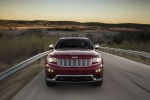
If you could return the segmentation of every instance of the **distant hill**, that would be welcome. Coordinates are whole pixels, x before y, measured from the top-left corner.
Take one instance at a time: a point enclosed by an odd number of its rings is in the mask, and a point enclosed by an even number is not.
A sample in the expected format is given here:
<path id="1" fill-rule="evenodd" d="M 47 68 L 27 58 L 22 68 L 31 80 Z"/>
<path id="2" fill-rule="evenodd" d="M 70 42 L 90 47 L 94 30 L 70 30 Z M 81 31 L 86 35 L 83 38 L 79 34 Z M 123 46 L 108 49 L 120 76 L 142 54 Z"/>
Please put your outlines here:
<path id="1" fill-rule="evenodd" d="M 83 23 L 74 21 L 54 21 L 38 20 L 31 21 L 25 20 L 0 20 L 0 26 L 5 27 L 11 27 L 26 26 L 55 26 L 53 25 L 58 26 L 64 26 L 66 25 L 71 26 L 75 25 L 73 26 L 86 26 L 84 27 L 88 26 L 95 27 L 110 28 L 127 28 L 142 29 L 150 29 L 150 24 L 141 24 L 131 23 L 127 23 L 111 24 L 106 23 L 94 22 L 87 22 Z"/>
<path id="2" fill-rule="evenodd" d="M 112 24 L 101 23 L 95 22 L 88 22 L 83 24 L 86 24 L 84 25 L 95 26 L 107 27 L 112 28 L 137 28 L 135 29 L 140 28 L 150 27 L 150 24 L 142 24 L 130 23 L 126 23 Z"/>

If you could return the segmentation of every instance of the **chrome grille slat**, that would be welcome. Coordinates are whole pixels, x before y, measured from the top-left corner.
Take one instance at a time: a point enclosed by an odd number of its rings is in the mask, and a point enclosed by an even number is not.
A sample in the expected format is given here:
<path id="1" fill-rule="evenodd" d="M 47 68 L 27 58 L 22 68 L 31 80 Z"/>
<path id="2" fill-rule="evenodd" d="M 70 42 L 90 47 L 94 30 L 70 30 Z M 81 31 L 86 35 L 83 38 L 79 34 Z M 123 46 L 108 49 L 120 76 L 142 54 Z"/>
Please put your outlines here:
<path id="1" fill-rule="evenodd" d="M 58 59 L 58 66 L 63 67 L 86 67 L 90 66 L 91 62 L 90 64 L 91 60 L 92 59 Z"/>

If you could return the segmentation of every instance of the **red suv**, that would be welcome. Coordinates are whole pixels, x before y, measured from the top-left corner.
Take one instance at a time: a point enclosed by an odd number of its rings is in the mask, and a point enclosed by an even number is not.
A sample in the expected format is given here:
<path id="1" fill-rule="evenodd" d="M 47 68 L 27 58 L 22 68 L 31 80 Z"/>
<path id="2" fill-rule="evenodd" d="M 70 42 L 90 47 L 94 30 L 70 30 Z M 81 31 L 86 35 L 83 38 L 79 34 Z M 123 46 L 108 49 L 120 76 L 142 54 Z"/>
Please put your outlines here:
<path id="1" fill-rule="evenodd" d="M 53 45 L 49 45 L 52 50 L 50 54 L 48 54 L 48 55 L 45 62 L 45 75 L 46 85 L 48 86 L 52 86 L 56 83 L 93 83 L 93 85 L 97 86 L 101 86 L 103 82 L 103 61 L 102 57 L 95 49 L 99 47 L 99 45 L 95 45 L 95 48 L 92 43 L 88 38 L 76 37 L 69 37 L 65 38 L 60 38 L 56 44 L 54 48 Z"/>

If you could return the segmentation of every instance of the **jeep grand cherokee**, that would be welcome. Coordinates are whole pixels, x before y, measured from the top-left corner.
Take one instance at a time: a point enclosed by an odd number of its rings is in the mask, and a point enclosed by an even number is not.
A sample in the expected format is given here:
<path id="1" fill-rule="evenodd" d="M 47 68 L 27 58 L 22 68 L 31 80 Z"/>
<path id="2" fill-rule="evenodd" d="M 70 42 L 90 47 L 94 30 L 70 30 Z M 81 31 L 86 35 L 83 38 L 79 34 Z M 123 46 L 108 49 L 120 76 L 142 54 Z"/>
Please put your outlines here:
<path id="1" fill-rule="evenodd" d="M 70 37 L 66 38 L 60 38 L 56 44 L 54 48 L 53 45 L 50 45 L 50 48 L 53 48 L 50 54 L 49 53 L 45 61 L 45 75 L 46 85 L 48 86 L 52 86 L 56 83 L 93 83 L 93 85 L 97 86 L 101 86 L 103 82 L 103 61 L 102 57 L 95 49 L 95 48 L 92 43 L 88 38 L 76 37 Z M 99 47 L 99 44 L 98 46 L 95 47 Z"/>

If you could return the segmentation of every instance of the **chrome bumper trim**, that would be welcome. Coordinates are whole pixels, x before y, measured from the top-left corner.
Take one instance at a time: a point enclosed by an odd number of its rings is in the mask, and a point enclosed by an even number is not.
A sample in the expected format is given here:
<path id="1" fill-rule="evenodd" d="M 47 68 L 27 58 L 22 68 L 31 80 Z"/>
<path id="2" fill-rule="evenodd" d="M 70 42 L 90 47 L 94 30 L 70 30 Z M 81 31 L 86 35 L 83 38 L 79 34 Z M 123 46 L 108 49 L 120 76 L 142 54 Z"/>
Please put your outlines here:
<path id="1" fill-rule="evenodd" d="M 46 78 L 47 82 L 48 81 L 59 83 L 89 83 L 98 81 L 102 81 L 104 79 L 102 78 L 97 79 L 92 75 L 57 75 L 52 79 Z M 86 76 L 84 77 L 88 76 L 92 78 L 94 80 L 90 81 L 77 81 L 79 82 L 71 81 L 57 81 L 57 79 L 59 76 L 62 77 L 60 76 L 65 77 L 82 77 Z"/>

